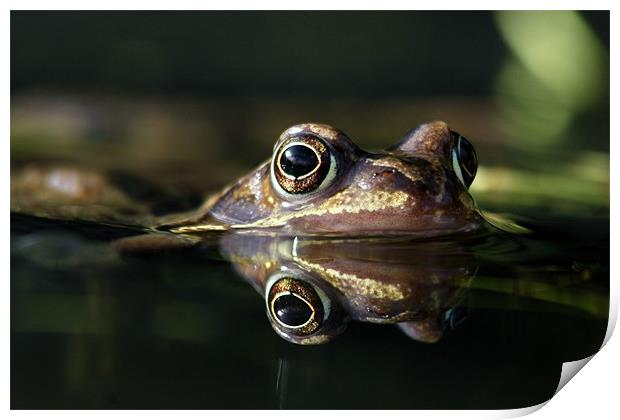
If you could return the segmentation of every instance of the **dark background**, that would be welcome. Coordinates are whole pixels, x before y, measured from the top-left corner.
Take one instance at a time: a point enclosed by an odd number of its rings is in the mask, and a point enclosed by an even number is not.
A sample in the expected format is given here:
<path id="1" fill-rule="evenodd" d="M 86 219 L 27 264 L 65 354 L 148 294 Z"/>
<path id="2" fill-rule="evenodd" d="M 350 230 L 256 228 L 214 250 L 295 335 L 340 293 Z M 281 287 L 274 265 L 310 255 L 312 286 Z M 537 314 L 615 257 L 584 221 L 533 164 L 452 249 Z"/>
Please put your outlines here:
<path id="1" fill-rule="evenodd" d="M 553 211 L 586 204 L 608 212 L 609 166 L 609 12 L 261 11 L 222 12 L 212 11 L 52 11 L 13 11 L 11 17 L 11 160 L 13 167 L 35 162 L 61 162 L 130 173 L 181 195 L 199 198 L 247 172 L 271 154 L 273 142 L 286 127 L 306 121 L 328 123 L 344 131 L 362 148 L 373 151 L 387 147 L 420 123 L 440 119 L 474 143 L 482 169 L 472 187 L 481 204 L 512 211 L 515 203 Z M 517 28 L 518 44 L 510 45 L 510 24 Z M 534 63 L 522 58 L 537 52 Z"/>
<path id="2" fill-rule="evenodd" d="M 292 95 L 333 96 L 368 96 L 489 95 L 492 89 L 491 82 L 508 50 L 498 33 L 492 12 L 378 12 L 374 11 L 308 12 L 216 12 L 196 11 L 174 12 L 18 12 L 11 13 L 11 85 L 14 93 L 31 87 L 92 88 L 204 95 L 239 96 L 254 94 L 274 96 Z M 609 46 L 609 14 L 605 12 L 583 12 L 582 14 L 605 46 Z"/>

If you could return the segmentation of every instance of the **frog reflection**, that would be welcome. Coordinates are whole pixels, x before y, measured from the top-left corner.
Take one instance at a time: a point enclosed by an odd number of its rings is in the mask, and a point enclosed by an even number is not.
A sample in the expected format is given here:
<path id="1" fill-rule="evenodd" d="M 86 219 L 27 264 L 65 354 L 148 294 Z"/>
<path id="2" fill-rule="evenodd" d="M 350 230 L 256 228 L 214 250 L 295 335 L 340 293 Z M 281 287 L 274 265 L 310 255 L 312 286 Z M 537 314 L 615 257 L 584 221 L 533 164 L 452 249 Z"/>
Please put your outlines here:
<path id="1" fill-rule="evenodd" d="M 349 240 L 286 238 L 273 236 L 228 235 L 221 240 L 221 250 L 233 263 L 238 271 L 265 299 L 267 316 L 276 333 L 288 341 L 298 344 L 322 344 L 341 334 L 350 320 L 384 324 L 395 324 L 408 336 L 421 342 L 436 342 L 442 337 L 445 327 L 459 322 L 460 312 L 455 308 L 462 300 L 475 273 L 477 265 L 474 256 L 449 241 L 413 242 L 401 239 Z"/>

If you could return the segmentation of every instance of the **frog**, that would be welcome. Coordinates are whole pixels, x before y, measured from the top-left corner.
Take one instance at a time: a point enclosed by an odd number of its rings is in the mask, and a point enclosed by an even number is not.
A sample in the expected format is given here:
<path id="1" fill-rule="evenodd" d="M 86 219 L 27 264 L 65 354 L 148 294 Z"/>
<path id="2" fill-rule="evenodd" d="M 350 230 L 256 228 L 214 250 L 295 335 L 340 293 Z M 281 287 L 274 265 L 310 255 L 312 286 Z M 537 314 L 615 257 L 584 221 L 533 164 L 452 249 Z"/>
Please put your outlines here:
<path id="1" fill-rule="evenodd" d="M 325 124 L 305 123 L 296 125 L 284 130 L 275 143 L 272 156 L 252 171 L 205 200 L 197 210 L 160 216 L 152 215 L 145 204 L 125 195 L 101 175 L 89 170 L 55 168 L 45 171 L 35 168 L 12 178 L 12 210 L 18 213 L 32 213 L 55 219 L 88 220 L 140 227 L 147 233 L 169 233 L 185 240 L 191 238 L 196 241 L 212 232 L 237 231 L 259 231 L 301 235 L 336 236 L 373 236 L 406 234 L 424 237 L 473 231 L 484 225 L 484 220 L 468 190 L 476 175 L 478 163 L 475 149 L 466 138 L 451 130 L 445 122 L 436 121 L 423 124 L 407 133 L 402 139 L 381 152 L 373 153 L 362 150 L 342 131 Z"/>
<path id="2" fill-rule="evenodd" d="M 161 219 L 154 229 L 177 234 L 199 235 L 206 232 L 256 230 L 302 235 L 337 236 L 366 236 L 407 234 L 424 237 L 473 231 L 484 225 L 484 220 L 468 190 L 476 175 L 478 163 L 475 149 L 466 138 L 451 130 L 445 122 L 437 121 L 420 125 L 408 133 L 399 141 L 379 153 L 372 153 L 362 150 L 343 132 L 326 124 L 308 123 L 295 125 L 283 131 L 274 145 L 272 157 L 215 196 L 208 199 L 199 210 L 186 215 Z"/>

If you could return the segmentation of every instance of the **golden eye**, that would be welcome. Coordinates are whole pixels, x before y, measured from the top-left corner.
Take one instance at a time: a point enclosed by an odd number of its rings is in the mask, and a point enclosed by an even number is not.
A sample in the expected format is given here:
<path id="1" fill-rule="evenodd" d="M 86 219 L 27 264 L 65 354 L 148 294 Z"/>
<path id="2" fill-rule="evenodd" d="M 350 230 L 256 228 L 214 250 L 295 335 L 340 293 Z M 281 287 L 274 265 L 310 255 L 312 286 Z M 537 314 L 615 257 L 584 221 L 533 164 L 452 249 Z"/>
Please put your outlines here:
<path id="1" fill-rule="evenodd" d="M 329 314 L 330 306 L 326 298 L 309 283 L 286 275 L 279 275 L 268 282 L 266 297 L 267 310 L 270 318 L 289 333 L 299 336 L 311 335 L 319 329 Z"/>
<path id="2" fill-rule="evenodd" d="M 336 172 L 336 161 L 327 145 L 319 138 L 309 135 L 302 135 L 285 140 L 275 151 L 271 166 L 272 182 L 277 192 L 287 198 L 292 198 L 311 193 L 317 193 L 329 185 L 334 179 Z"/>

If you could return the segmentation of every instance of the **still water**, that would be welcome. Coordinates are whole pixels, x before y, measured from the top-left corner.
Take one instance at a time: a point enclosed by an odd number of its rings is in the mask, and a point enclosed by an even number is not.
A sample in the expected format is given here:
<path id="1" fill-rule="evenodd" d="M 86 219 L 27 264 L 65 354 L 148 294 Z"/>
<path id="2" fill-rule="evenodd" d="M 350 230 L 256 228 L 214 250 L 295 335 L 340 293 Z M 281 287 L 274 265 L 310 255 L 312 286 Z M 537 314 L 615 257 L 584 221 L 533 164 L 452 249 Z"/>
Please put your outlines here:
<path id="1" fill-rule="evenodd" d="M 90 223 L 58 222 L 14 213 L 11 225 L 11 408 L 169 408 L 518 408 L 549 400 L 557 386 L 563 362 L 587 357 L 600 349 L 607 325 L 609 286 L 609 217 L 568 216 L 543 225 L 525 219 L 518 221 L 530 233 L 508 233 L 494 228 L 481 234 L 430 240 L 398 239 L 335 242 L 301 238 L 243 237 L 228 236 L 212 238 L 190 251 L 118 256 L 109 242 L 133 235 L 135 231 Z M 278 325 L 269 314 L 263 296 L 272 273 L 295 266 L 295 276 L 321 290 L 333 315 L 321 330 L 332 329 L 323 345 L 300 345 L 277 335 Z M 377 291 L 366 295 L 350 283 L 326 280 L 324 267 L 377 279 Z M 399 303 L 384 299 L 392 291 L 406 291 Z"/>

